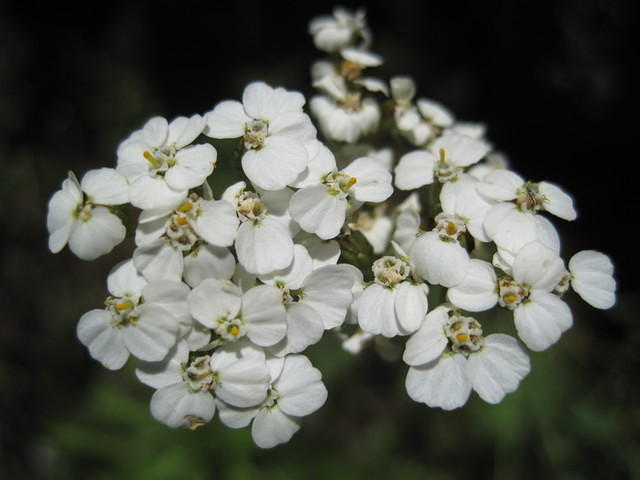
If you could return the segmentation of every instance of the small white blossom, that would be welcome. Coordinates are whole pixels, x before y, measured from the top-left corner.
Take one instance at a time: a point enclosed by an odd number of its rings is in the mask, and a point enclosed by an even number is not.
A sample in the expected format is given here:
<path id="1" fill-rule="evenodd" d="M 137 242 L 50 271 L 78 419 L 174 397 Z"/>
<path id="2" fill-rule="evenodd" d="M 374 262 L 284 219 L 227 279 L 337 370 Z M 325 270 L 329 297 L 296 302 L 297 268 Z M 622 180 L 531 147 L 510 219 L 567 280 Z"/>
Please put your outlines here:
<path id="1" fill-rule="evenodd" d="M 61 251 L 67 243 L 74 254 L 84 260 L 91 260 L 108 253 L 125 238 L 126 230 L 120 219 L 109 210 L 109 206 L 120 205 L 128 201 L 128 186 L 125 178 L 112 169 L 104 168 L 87 171 L 80 184 L 73 173 L 69 172 L 69 177 L 63 181 L 62 188 L 53 195 L 48 204 L 47 225 L 49 236 L 49 249 L 54 253 Z"/>
<path id="2" fill-rule="evenodd" d="M 367 28 L 364 10 L 359 10 L 352 12 L 340 7 L 336 7 L 333 12 L 332 16 L 328 15 L 318 16 L 311 21 L 309 27 L 309 32 L 313 37 L 314 44 L 318 49 L 329 52 L 334 52 L 359 42 L 365 47 L 370 41 L 371 34 Z"/>
<path id="3" fill-rule="evenodd" d="M 579 252 L 572 257 L 569 262 L 569 273 L 562 283 L 570 282 L 571 288 L 586 302 L 592 306 L 599 309 L 609 309 L 616 303 L 616 282 L 613 276 L 614 268 L 610 258 L 603 253 L 591 250 L 587 250 Z M 562 291 L 562 284 L 555 289 Z"/>

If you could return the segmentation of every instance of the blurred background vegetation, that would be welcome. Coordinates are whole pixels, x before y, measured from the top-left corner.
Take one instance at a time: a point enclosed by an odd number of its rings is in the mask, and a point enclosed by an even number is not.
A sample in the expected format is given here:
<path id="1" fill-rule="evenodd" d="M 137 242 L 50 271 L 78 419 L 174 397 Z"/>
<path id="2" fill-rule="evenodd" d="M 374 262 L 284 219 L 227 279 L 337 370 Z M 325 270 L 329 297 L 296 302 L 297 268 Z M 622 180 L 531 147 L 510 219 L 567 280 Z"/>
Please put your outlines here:
<path id="1" fill-rule="evenodd" d="M 473 396 L 465 408 L 449 413 L 411 402 L 403 388 L 406 367 L 383 362 L 370 353 L 351 359 L 331 336 L 308 353 L 322 371 L 330 393 L 326 406 L 307 419 L 289 444 L 264 452 L 253 446 L 248 429 L 233 431 L 215 422 L 194 432 L 170 430 L 151 419 L 147 406 L 152 391 L 136 382 L 131 367 L 111 373 L 92 360 L 75 337 L 75 324 L 82 313 L 100 305 L 105 296 L 105 276 L 113 264 L 131 254 L 131 245 L 123 245 L 108 257 L 86 264 L 65 251 L 55 256 L 46 251 L 46 203 L 71 168 L 81 176 L 87 169 L 114 165 L 116 144 L 150 117 L 202 114 L 223 98 L 238 98 L 247 82 L 259 79 L 310 94 L 308 67 L 319 56 L 306 32 L 309 18 L 332 10 L 328 2 L 184 2 L 90 3 L 72 7 L 61 2 L 0 1 L 0 203 L 3 231 L 0 339 L 0 479 L 113 479 L 466 478 L 640 478 L 639 306 L 633 233 L 637 212 L 633 123 L 624 116 L 631 106 L 632 31 L 638 27 L 634 2 L 596 0 L 449 2 L 395 0 L 373 3 L 342 2 L 349 7 L 366 6 L 375 41 L 374 48 L 387 59 L 378 75 L 412 74 L 421 94 L 448 105 L 460 119 L 487 122 L 490 139 L 509 156 L 515 169 L 529 177 L 557 182 L 575 195 L 580 218 L 572 224 L 555 220 L 563 238 L 563 257 L 589 247 L 611 254 L 618 270 L 619 304 L 605 313 L 573 301 L 575 325 L 549 352 L 531 353 L 532 371 L 519 390 L 494 407 Z M 495 320 L 508 331 L 509 319 Z"/>

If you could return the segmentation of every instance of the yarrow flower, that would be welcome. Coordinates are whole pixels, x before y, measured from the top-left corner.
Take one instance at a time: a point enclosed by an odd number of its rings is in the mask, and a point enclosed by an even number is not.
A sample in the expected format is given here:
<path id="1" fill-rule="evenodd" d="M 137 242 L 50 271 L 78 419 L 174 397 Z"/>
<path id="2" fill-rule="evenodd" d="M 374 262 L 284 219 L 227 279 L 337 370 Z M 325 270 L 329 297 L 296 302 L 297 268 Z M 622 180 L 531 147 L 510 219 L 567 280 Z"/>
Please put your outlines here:
<path id="1" fill-rule="evenodd" d="M 384 360 L 408 365 L 404 388 L 411 400 L 447 410 L 463 407 L 472 391 L 491 404 L 499 403 L 524 381 L 531 368 L 527 350 L 542 351 L 554 345 L 576 320 L 565 298 L 571 290 L 595 308 L 609 309 L 617 302 L 613 262 L 606 254 L 593 250 L 579 251 L 564 265 L 560 235 L 543 211 L 569 221 L 577 217 L 573 198 L 554 183 L 526 181 L 509 168 L 505 155 L 493 148 L 482 123 L 458 122 L 450 110 L 435 100 L 416 97 L 417 87 L 409 76 L 392 77 L 391 82 L 364 74 L 384 61 L 370 49 L 372 38 L 363 13 L 336 8 L 332 15 L 313 19 L 309 28 L 314 44 L 329 55 L 312 66 L 312 86 L 321 91 L 308 102 L 314 121 L 306 114 L 303 94 L 257 81 L 245 86 L 241 101 L 224 100 L 203 116 L 153 117 L 118 145 L 116 167 L 88 171 L 80 181 L 71 173 L 49 200 L 47 219 L 50 251 L 57 253 L 67 245 L 74 254 L 87 261 L 108 253 L 128 236 L 136 242 L 128 259 L 118 262 L 106 278 L 109 295 L 102 306 L 81 315 L 75 332 L 90 356 L 110 370 L 120 369 L 134 356 L 136 379 L 153 389 L 149 406 L 152 417 L 167 427 L 197 429 L 217 418 L 229 428 L 248 428 L 257 447 L 271 448 L 291 440 L 307 417 L 323 406 L 329 394 L 319 369 L 313 366 L 305 351 L 329 335 L 338 341 L 337 347 L 356 356 L 370 347 Z M 500 332 L 499 309 L 511 311 L 518 339 Z M 227 169 L 213 176 L 215 167 Z"/>

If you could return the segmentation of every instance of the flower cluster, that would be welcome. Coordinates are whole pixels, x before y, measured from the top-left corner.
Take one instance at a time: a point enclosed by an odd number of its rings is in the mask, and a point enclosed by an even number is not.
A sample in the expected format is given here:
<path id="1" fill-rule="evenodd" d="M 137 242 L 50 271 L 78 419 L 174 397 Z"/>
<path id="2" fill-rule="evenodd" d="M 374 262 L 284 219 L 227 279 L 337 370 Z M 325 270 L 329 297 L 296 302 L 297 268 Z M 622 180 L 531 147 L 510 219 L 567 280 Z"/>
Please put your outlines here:
<path id="1" fill-rule="evenodd" d="M 118 145 L 116 167 L 91 170 L 79 182 L 72 172 L 50 200 L 47 221 L 50 251 L 57 253 L 67 245 L 80 259 L 91 260 L 110 252 L 129 235 L 136 245 L 130 258 L 120 261 L 108 274 L 105 305 L 81 316 L 76 333 L 92 357 L 111 370 L 120 369 L 133 355 L 138 379 L 155 390 L 149 407 L 154 418 L 170 427 L 197 428 L 212 420 L 217 410 L 220 421 L 233 429 L 250 425 L 255 444 L 266 449 L 288 441 L 300 427 L 301 419 L 323 406 L 328 393 L 320 373 L 303 353 L 330 329 L 340 335 L 345 350 L 356 354 L 371 343 L 388 359 L 394 356 L 382 347 L 393 338 L 405 345 L 400 358 L 407 364 L 406 391 L 413 400 L 448 410 L 463 406 L 473 389 L 485 401 L 498 404 L 531 370 L 526 348 L 539 352 L 552 346 L 572 324 L 572 314 L 563 297 L 570 288 L 595 308 L 608 309 L 616 302 L 613 266 L 607 255 L 589 250 L 576 253 L 565 267 L 559 234 L 547 214 L 569 221 L 577 218 L 572 198 L 553 182 L 526 180 L 512 170 L 487 140 L 484 125 L 459 122 L 447 108 L 434 101 L 416 97 L 416 86 L 408 76 L 393 77 L 389 83 L 363 74 L 365 69 L 382 65 L 383 59 L 369 49 L 372 39 L 363 14 L 337 8 L 332 15 L 314 19 L 309 26 L 315 45 L 330 56 L 312 66 L 312 85 L 322 93 L 311 98 L 309 117 L 303 94 L 255 81 L 245 88 L 241 100 L 223 100 L 207 113 L 173 119 L 154 117 Z M 474 313 L 494 309 L 512 310 L 517 339 L 501 332 L 487 335 Z M 216 199 L 209 184 L 215 182 L 215 167 L 237 162 L 242 175 Z M 216 147 L 224 138 L 236 143 L 235 151 L 221 159 Z M 128 233 L 123 217 L 138 214 L 138 223 Z"/>

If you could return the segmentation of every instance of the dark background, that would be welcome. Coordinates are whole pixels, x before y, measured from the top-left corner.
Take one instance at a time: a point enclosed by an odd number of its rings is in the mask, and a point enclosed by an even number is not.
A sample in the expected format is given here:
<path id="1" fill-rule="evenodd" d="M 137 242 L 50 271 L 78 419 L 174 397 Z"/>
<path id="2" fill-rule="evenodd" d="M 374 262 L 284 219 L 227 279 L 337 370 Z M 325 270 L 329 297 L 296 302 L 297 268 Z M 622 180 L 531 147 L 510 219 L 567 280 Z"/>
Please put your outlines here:
<path id="1" fill-rule="evenodd" d="M 150 390 L 136 384 L 130 368 L 114 374 L 99 367 L 75 338 L 75 323 L 83 312 L 99 306 L 105 295 L 104 277 L 113 264 L 131 253 L 127 244 L 110 256 L 86 264 L 65 251 L 55 257 L 46 250 L 46 203 L 71 168 L 81 176 L 88 169 L 114 165 L 116 144 L 154 114 L 169 117 L 205 112 L 223 98 L 239 98 L 246 83 L 259 79 L 310 95 L 308 71 L 312 61 L 323 56 L 313 46 L 306 28 L 311 17 L 332 11 L 329 2 L 138 2 L 125 5 L 108 2 L 78 6 L 0 1 L 0 201 L 3 229 L 0 349 L 0 478 L 371 478 L 546 477 L 639 478 L 640 474 L 638 355 L 640 344 L 634 229 L 638 217 L 634 85 L 630 70 L 638 58 L 632 46 L 638 18 L 632 1 L 561 0 L 557 1 L 410 2 L 341 3 L 350 7 L 366 6 L 375 49 L 387 60 L 376 73 L 383 78 L 405 73 L 415 77 L 419 93 L 448 105 L 459 119 L 487 123 L 491 141 L 509 156 L 513 167 L 530 179 L 555 181 L 574 195 L 580 217 L 572 223 L 553 220 L 561 232 L 565 259 L 583 248 L 609 252 L 616 265 L 620 296 L 617 307 L 604 313 L 573 302 L 575 325 L 551 351 L 531 355 L 533 370 L 518 391 L 496 408 L 473 398 L 465 408 L 448 414 L 410 402 L 403 389 L 404 369 L 367 356 L 351 360 L 330 340 L 309 354 L 324 374 L 331 397 L 323 409 L 305 420 L 302 429 L 289 444 L 264 453 L 253 447 L 247 430 L 231 431 L 216 422 L 195 432 L 171 431 L 151 420 L 147 407 Z"/>

